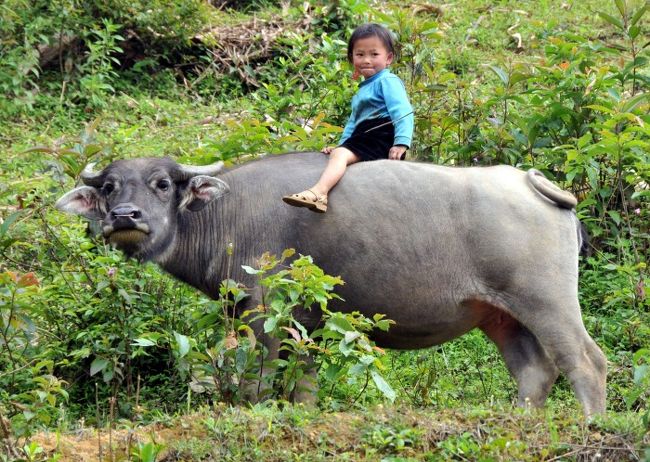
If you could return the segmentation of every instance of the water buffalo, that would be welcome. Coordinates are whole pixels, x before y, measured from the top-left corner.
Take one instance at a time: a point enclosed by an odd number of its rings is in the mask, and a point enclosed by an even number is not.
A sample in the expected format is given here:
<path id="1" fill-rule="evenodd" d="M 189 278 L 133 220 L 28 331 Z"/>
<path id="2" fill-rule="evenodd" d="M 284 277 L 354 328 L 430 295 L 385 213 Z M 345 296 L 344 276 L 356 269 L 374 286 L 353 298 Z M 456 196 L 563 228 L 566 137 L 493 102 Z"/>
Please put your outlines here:
<path id="1" fill-rule="evenodd" d="M 145 158 L 115 161 L 100 172 L 85 171 L 82 177 L 85 185 L 68 192 L 55 204 L 61 210 L 101 220 L 104 236 L 127 254 L 141 260 L 153 260 L 168 272 L 215 298 L 227 271 L 227 243 L 234 243 L 234 279 L 249 285 L 255 282 L 238 265 L 251 265 L 265 250 L 277 254 L 290 247 L 313 258 L 327 273 L 341 276 L 346 284 L 337 291 L 346 301 L 335 309 L 355 308 L 369 316 L 379 311 L 397 323 L 387 332 L 378 333 L 375 339 L 380 346 L 402 349 L 422 348 L 445 342 L 478 327 L 495 342 L 518 385 L 518 404 L 542 406 L 560 371 L 568 377 L 586 415 L 605 411 L 606 359 L 582 323 L 578 297 L 578 255 L 582 239 L 573 196 L 557 188 L 535 171 L 524 172 L 508 166 L 457 168 L 410 162 L 380 161 L 354 164 L 330 195 L 330 210 L 324 215 L 285 205 L 279 198 L 315 182 L 326 163 L 326 156 L 318 153 L 292 153 L 259 159 L 217 174 L 220 166 L 187 167 L 166 158 Z M 311 328 L 318 322 L 317 315 L 303 321 Z"/>

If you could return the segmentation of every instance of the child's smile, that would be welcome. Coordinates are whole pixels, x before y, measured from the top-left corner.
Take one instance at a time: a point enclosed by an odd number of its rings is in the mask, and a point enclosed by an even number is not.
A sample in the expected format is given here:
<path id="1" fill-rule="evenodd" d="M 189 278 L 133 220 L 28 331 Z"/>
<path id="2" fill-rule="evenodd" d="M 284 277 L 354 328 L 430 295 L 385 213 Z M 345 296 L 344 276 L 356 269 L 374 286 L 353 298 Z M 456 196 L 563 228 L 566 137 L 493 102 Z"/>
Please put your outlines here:
<path id="1" fill-rule="evenodd" d="M 360 39 L 355 42 L 353 50 L 353 65 L 356 71 L 366 79 L 380 72 L 393 62 L 393 54 L 388 51 L 378 36 L 371 36 L 366 38 Z"/>

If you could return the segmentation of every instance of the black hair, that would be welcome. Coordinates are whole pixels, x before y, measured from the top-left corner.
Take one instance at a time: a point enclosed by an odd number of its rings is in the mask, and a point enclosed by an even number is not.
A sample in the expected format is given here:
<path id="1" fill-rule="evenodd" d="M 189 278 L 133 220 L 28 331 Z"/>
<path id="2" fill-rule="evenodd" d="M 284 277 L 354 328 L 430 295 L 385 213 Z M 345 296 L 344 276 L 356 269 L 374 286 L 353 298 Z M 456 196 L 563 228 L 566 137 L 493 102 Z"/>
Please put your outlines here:
<path id="1" fill-rule="evenodd" d="M 354 45 L 358 40 L 375 36 L 380 39 L 380 40 L 388 52 L 395 55 L 395 41 L 391 33 L 387 28 L 375 23 L 366 23 L 356 28 L 353 32 L 348 42 L 347 57 L 349 62 L 353 62 L 353 51 Z"/>

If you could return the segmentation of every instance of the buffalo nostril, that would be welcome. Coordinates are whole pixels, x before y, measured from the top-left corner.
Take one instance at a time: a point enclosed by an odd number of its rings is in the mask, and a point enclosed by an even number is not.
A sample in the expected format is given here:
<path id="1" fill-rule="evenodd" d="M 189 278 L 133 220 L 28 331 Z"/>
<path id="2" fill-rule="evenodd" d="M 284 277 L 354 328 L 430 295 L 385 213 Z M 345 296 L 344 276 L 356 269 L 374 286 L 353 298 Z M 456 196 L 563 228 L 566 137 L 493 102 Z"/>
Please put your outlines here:
<path id="1" fill-rule="evenodd" d="M 120 206 L 115 208 L 110 212 L 112 218 L 121 218 L 121 217 L 134 219 L 138 219 L 142 217 L 142 212 L 133 207 L 129 206 Z"/>

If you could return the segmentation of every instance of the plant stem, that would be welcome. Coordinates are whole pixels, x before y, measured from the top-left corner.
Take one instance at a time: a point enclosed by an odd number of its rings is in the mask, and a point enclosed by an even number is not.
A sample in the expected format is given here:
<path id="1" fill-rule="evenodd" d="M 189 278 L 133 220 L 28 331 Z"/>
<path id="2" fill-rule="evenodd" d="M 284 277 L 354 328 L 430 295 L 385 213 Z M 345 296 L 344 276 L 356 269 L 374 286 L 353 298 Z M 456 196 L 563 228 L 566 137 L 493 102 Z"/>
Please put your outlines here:
<path id="1" fill-rule="evenodd" d="M 101 462 L 103 457 L 102 445 L 101 438 L 101 424 L 100 426 L 101 418 L 99 400 L 98 384 L 99 383 L 95 382 L 96 416 L 96 422 L 98 442 L 98 453 L 99 461 Z"/>
<path id="2" fill-rule="evenodd" d="M 363 387 L 362 388 L 360 392 L 350 405 L 354 405 L 360 398 L 365 392 L 366 389 L 369 383 L 370 374 L 368 370 L 366 370 L 366 379 Z"/>
<path id="3" fill-rule="evenodd" d="M 13 356 L 13 352 L 10 347 L 9 330 L 12 324 L 12 320 L 14 316 L 15 310 L 15 302 L 16 292 L 15 288 L 16 287 L 12 288 L 10 305 L 9 315 L 7 319 L 5 329 L 0 332 L 2 336 L 3 343 L 8 354 L 10 361 L 12 365 L 11 370 L 11 388 L 13 388 L 15 384 L 15 375 L 17 368 L 15 360 Z"/>

